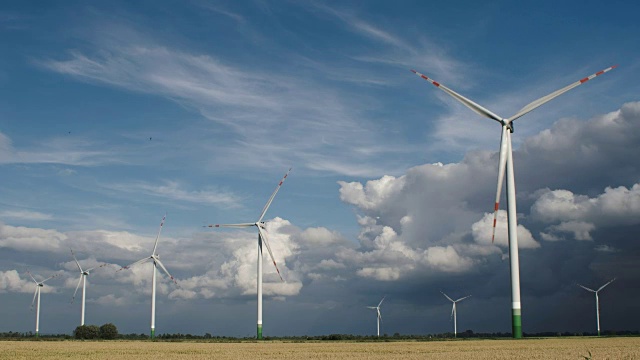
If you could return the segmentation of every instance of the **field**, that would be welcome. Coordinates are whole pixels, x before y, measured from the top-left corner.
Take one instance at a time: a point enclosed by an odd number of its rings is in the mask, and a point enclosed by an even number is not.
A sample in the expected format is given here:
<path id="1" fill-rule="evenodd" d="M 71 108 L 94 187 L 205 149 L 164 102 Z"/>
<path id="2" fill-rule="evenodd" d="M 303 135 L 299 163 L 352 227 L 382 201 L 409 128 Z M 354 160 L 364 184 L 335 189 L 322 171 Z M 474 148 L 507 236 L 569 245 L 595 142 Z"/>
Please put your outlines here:
<path id="1" fill-rule="evenodd" d="M 513 340 L 470 340 L 415 342 L 262 342 L 221 343 L 207 342 L 92 341 L 0 341 L 0 360 L 37 359 L 41 360 L 54 359 L 86 360 L 99 359 L 298 359 L 583 359 L 588 358 L 590 352 L 593 360 L 608 359 L 640 359 L 640 337 L 628 337 L 624 338 L 560 338 Z"/>

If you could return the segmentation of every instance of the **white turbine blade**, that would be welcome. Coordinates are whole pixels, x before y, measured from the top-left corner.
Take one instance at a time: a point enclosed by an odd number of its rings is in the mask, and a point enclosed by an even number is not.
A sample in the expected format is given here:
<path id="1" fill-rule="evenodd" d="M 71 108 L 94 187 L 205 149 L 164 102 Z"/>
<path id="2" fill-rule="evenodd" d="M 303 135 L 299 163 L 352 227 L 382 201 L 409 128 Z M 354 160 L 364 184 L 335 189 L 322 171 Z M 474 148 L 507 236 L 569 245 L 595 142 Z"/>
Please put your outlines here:
<path id="1" fill-rule="evenodd" d="M 378 305 L 378 309 L 380 307 L 386 297 L 387 296 L 384 296 Z"/>
<path id="2" fill-rule="evenodd" d="M 593 292 L 595 293 L 596 291 L 591 289 L 579 284 L 576 284 L 579 286 L 584 289 L 588 291 Z"/>
<path id="3" fill-rule="evenodd" d="M 519 111 L 508 119 L 508 122 L 515 120 L 549 101 L 580 85 L 584 83 L 617 67 L 617 65 L 600 71 L 596 73 L 582 79 L 571 84 L 548 95 L 542 97 L 536 100 L 525 106 Z"/>
<path id="4" fill-rule="evenodd" d="M 146 257 L 144 258 L 126 266 L 122 267 L 116 271 L 120 271 L 124 269 L 128 269 L 140 263 L 142 263 L 152 258 L 153 257 Z"/>
<path id="5" fill-rule="evenodd" d="M 455 302 L 459 302 L 463 300 L 472 296 L 473 295 L 469 295 L 464 297 L 463 297 L 456 300 L 455 301 Z"/>
<path id="6" fill-rule="evenodd" d="M 40 285 L 37 285 L 35 290 L 34 295 L 30 308 L 33 309 L 33 308 L 36 298 L 38 291 L 38 286 Z"/>
<path id="7" fill-rule="evenodd" d="M 202 227 L 217 228 L 223 227 L 238 228 L 242 228 L 254 226 L 257 224 L 253 223 L 239 223 L 237 224 L 212 224 L 204 226 Z"/>
<path id="8" fill-rule="evenodd" d="M 87 272 L 87 273 L 95 269 L 100 268 L 101 268 L 108 265 L 107 263 L 104 263 L 100 265 L 92 268 L 86 269 L 85 272 Z"/>
<path id="9" fill-rule="evenodd" d="M 452 311 L 450 316 L 450 320 L 452 320 L 454 315 L 455 310 L 456 306 L 454 301 L 452 308 Z"/>
<path id="10" fill-rule="evenodd" d="M 367 308 L 372 309 L 377 309 L 377 307 L 371 306 L 366 306 Z"/>
<path id="11" fill-rule="evenodd" d="M 37 285 L 38 283 L 33 276 L 28 270 L 27 273 L 32 279 Z"/>
<path id="12" fill-rule="evenodd" d="M 435 86 L 444 91 L 458 101 L 478 114 L 497 121 L 501 123 L 504 122 L 502 118 L 491 111 L 478 104 L 471 100 L 461 95 L 441 84 L 414 70 L 411 70 L 412 72 L 431 83 Z"/>
<path id="13" fill-rule="evenodd" d="M 274 257 L 271 250 L 269 242 L 266 235 L 266 232 L 262 230 L 261 226 L 257 226 L 259 231 L 260 236 L 263 240 L 267 248 L 269 254 L 276 269 L 281 281 L 285 282 L 284 281 L 280 273 L 279 269 L 277 265 Z"/>
<path id="14" fill-rule="evenodd" d="M 381 313 L 378 307 L 377 312 L 377 316 L 380 321 L 381 322 L 382 322 L 382 318 Z"/>
<path id="15" fill-rule="evenodd" d="M 170 278 L 176 285 L 177 283 L 177 282 L 174 278 L 168 271 L 162 263 L 157 257 L 154 257 L 154 259 L 156 262 L 161 268 Z"/>
<path id="16" fill-rule="evenodd" d="M 77 259 L 74 254 L 73 250 L 70 247 L 71 254 L 77 266 L 81 273 L 82 271 L 83 273 L 83 271 Z"/>
<path id="17" fill-rule="evenodd" d="M 269 199 L 265 205 L 263 209 L 257 222 L 261 222 L 272 202 L 277 193 L 284 182 L 288 176 L 291 170 L 291 168 L 289 168 L 289 169 L 279 183 Z"/>
<path id="18" fill-rule="evenodd" d="M 509 131 L 507 126 L 502 125 L 502 131 L 500 147 L 498 172 L 496 196 L 494 206 L 494 213 L 492 229 L 492 244 L 494 243 L 499 205 L 503 185 L 503 181 L 505 177 L 505 172 L 508 155 L 508 149 L 507 132 Z"/>
<path id="19" fill-rule="evenodd" d="M 61 274 L 59 273 L 57 274 L 55 274 L 41 281 L 40 284 L 45 284 L 43 283 L 51 279 L 55 278 L 59 276 L 61 276 Z"/>
<path id="20" fill-rule="evenodd" d="M 153 250 L 152 255 L 155 255 L 156 253 L 158 243 L 160 234 L 162 230 L 164 222 L 166 218 L 166 213 L 165 213 L 162 219 L 160 224 L 159 229 L 155 242 Z"/>
<path id="21" fill-rule="evenodd" d="M 610 281 L 603 285 L 597 290 L 598 292 L 602 290 L 604 288 L 611 283 L 616 280 L 615 278 L 611 280 Z"/>
<path id="22" fill-rule="evenodd" d="M 73 303 L 78 290 L 81 283 L 83 279 L 84 274 L 82 273 L 81 272 L 80 277 L 78 283 L 71 300 L 71 303 Z"/>
<path id="23" fill-rule="evenodd" d="M 444 293 L 445 292 L 440 291 L 446 298 L 452 302 L 454 302 L 454 300 L 449 297 L 449 296 Z"/>

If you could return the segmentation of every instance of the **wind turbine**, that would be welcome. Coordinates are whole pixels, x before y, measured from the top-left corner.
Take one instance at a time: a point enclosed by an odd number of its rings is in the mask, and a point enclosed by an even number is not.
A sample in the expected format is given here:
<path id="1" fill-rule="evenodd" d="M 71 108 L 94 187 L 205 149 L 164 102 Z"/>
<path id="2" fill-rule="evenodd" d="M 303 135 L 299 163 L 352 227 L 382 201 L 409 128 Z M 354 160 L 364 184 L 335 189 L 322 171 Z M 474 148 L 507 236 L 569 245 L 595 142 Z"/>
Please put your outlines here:
<path id="1" fill-rule="evenodd" d="M 428 77 L 414 70 L 412 72 L 436 86 L 470 109 L 478 114 L 496 121 L 501 124 L 502 130 L 501 137 L 496 196 L 494 210 L 492 243 L 495 237 L 496 221 L 506 167 L 507 187 L 508 239 L 511 276 L 512 302 L 512 333 L 514 338 L 522 338 L 521 311 L 519 265 L 517 235 L 517 223 L 516 196 L 511 137 L 513 130 L 513 121 L 551 100 L 584 83 L 617 67 L 612 66 L 575 82 L 567 86 L 540 98 L 526 105 L 514 115 L 508 118 L 502 118 L 491 111 Z"/>
<path id="2" fill-rule="evenodd" d="M 81 326 L 83 326 L 85 322 L 85 308 L 86 282 L 86 278 L 92 270 L 102 267 L 106 266 L 108 264 L 103 264 L 96 267 L 91 268 L 83 270 L 74 254 L 73 250 L 71 249 L 71 254 L 75 262 L 80 273 L 79 281 L 75 290 L 71 301 L 72 304 L 74 300 L 81 283 L 83 288 L 82 293 L 81 319 Z"/>
<path id="3" fill-rule="evenodd" d="M 156 269 L 158 265 L 176 285 L 177 283 L 174 278 L 167 270 L 160 260 L 156 250 L 157 250 L 158 243 L 159 237 L 166 217 L 166 213 L 162 219 L 160 224 L 159 229 L 151 256 L 144 258 L 124 267 L 120 268 L 118 271 L 125 269 L 129 269 L 131 267 L 145 262 L 149 260 L 153 261 L 152 285 L 152 289 L 151 318 L 151 333 L 150 337 L 153 339 L 155 336 L 155 309 L 156 287 Z"/>
<path id="4" fill-rule="evenodd" d="M 35 280 L 34 276 L 28 271 L 27 272 L 34 282 L 36 286 L 33 299 L 31 305 L 32 310 L 37 296 L 36 317 L 36 321 L 35 336 L 38 337 L 39 335 L 39 326 L 40 306 L 40 297 L 41 289 L 44 285 L 45 282 L 56 277 L 60 276 L 62 274 L 56 274 L 49 277 L 39 282 Z"/>
<path id="5" fill-rule="evenodd" d="M 471 297 L 471 295 L 470 295 L 454 300 L 448 296 L 448 295 L 441 291 L 440 291 L 447 299 L 453 303 L 451 315 L 452 319 L 453 317 L 454 325 L 454 337 L 457 337 L 457 311 L 456 304 L 461 301 L 467 298 Z"/>
<path id="6" fill-rule="evenodd" d="M 384 300 L 386 296 L 382 298 L 382 299 L 378 305 L 379 306 L 367 306 L 367 308 L 371 309 L 375 309 L 377 313 L 377 337 L 381 336 L 380 335 L 380 323 L 382 320 L 380 309 L 381 305 Z"/>
<path id="7" fill-rule="evenodd" d="M 577 284 L 577 285 L 586 290 L 595 293 L 596 305 L 597 328 L 597 331 L 599 337 L 600 335 L 600 317 L 599 313 L 600 309 L 599 304 L 599 300 L 598 293 L 611 283 L 617 279 L 614 278 L 596 290 L 591 289 L 579 284 Z"/>
<path id="8" fill-rule="evenodd" d="M 265 229 L 265 222 L 262 221 L 274 198 L 291 170 L 290 168 L 278 184 L 271 196 L 263 208 L 258 220 L 254 223 L 222 224 L 209 225 L 204 227 L 216 228 L 223 227 L 239 228 L 256 227 L 258 231 L 258 251 L 257 274 L 257 339 L 263 339 L 262 318 L 262 277 L 263 267 L 262 263 L 263 259 L 262 245 L 263 241 L 266 246 L 272 261 L 281 280 L 284 282 L 277 265 L 271 249 L 269 243 Z"/>

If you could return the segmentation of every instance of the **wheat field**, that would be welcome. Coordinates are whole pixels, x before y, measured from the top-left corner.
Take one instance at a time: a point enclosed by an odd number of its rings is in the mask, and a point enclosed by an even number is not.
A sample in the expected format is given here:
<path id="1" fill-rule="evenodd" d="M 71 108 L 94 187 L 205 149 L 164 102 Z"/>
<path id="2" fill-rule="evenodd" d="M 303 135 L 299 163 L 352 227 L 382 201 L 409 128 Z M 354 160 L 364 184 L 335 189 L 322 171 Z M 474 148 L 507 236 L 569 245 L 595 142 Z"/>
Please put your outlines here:
<path id="1" fill-rule="evenodd" d="M 506 340 L 473 340 L 410 342 L 278 342 L 274 341 L 229 343 L 207 342 L 93 341 L 0 341 L 0 360 L 37 359 L 43 360 L 56 359 L 80 360 L 107 359 L 221 359 L 424 359 L 582 359 L 589 358 L 594 360 L 607 359 L 640 359 L 640 338 L 636 337 L 626 338 L 565 338 Z"/>

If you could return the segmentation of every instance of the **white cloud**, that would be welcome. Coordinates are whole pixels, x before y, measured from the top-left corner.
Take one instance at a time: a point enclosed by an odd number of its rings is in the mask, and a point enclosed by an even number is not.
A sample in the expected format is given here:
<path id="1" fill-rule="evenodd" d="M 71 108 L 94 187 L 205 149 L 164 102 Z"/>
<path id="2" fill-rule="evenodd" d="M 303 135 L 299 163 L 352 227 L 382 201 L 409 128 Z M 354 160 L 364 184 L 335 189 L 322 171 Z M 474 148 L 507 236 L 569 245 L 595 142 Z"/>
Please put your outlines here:
<path id="1" fill-rule="evenodd" d="M 106 187 L 112 189 L 128 193 L 143 194 L 180 201 L 196 203 L 224 205 L 230 207 L 238 207 L 241 199 L 232 193 L 215 189 L 207 190 L 198 190 L 190 191 L 182 189 L 182 185 L 175 181 L 165 181 L 164 185 L 155 185 L 147 183 L 119 184 L 106 185 Z"/>
<path id="2" fill-rule="evenodd" d="M 6 211 L 0 212 L 0 218 L 5 218 L 23 220 L 41 220 L 39 221 L 48 220 L 52 220 L 53 218 L 52 214 L 47 214 L 35 211 L 20 210 L 16 211 Z"/>
<path id="3" fill-rule="evenodd" d="M 493 213 L 485 213 L 482 219 L 472 225 L 472 233 L 475 241 L 479 244 L 487 245 L 491 244 L 493 231 Z M 508 229 L 507 212 L 499 209 L 497 217 L 496 228 L 494 243 L 496 246 L 508 247 Z M 530 249 L 539 248 L 540 244 L 534 239 L 530 231 L 520 224 L 518 224 L 517 232 L 519 249 Z"/>
<path id="4" fill-rule="evenodd" d="M 0 247 L 10 248 L 21 251 L 60 251 L 63 247 L 64 243 L 67 239 L 67 235 L 54 230 L 41 229 L 37 228 L 17 227 L 0 223 Z"/>

